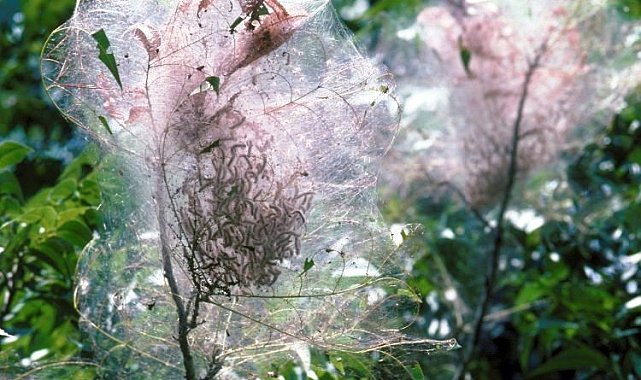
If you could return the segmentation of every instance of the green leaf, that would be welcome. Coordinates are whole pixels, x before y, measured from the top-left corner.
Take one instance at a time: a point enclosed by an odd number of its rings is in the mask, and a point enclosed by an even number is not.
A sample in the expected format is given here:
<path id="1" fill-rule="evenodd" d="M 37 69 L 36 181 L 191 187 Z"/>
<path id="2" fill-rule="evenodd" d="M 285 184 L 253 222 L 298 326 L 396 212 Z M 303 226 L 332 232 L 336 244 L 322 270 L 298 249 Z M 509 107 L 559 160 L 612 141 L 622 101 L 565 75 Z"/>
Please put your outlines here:
<path id="1" fill-rule="evenodd" d="M 61 175 L 60 180 L 68 178 L 72 178 L 79 180 L 91 173 L 91 169 L 97 165 L 100 159 L 100 151 L 97 145 L 93 144 L 89 144 L 65 169 Z"/>
<path id="2" fill-rule="evenodd" d="M 74 246 L 79 247 L 84 247 L 91 238 L 92 237 L 92 233 L 85 223 L 81 222 L 77 220 L 71 220 L 66 222 L 57 229 L 56 235 Z"/>
<path id="3" fill-rule="evenodd" d="M 55 204 L 59 204 L 71 196 L 77 189 L 77 184 L 76 180 L 70 178 L 61 181 L 53 188 L 49 194 L 49 199 Z"/>
<path id="4" fill-rule="evenodd" d="M 12 195 L 19 199 L 22 199 L 22 191 L 19 183 L 17 179 L 13 173 L 9 172 L 0 172 L 0 195 Z"/>
<path id="5" fill-rule="evenodd" d="M 405 288 L 401 288 L 397 291 L 397 295 L 402 297 L 406 297 L 410 299 L 413 302 L 420 304 L 422 303 L 422 300 L 420 296 L 415 292 L 410 289 Z"/>
<path id="6" fill-rule="evenodd" d="M 0 143 L 0 171 L 8 167 L 16 164 L 22 161 L 32 150 L 30 147 L 24 145 L 17 142 L 11 141 L 5 141 Z"/>
<path id="7" fill-rule="evenodd" d="M 276 378 L 276 377 L 280 378 L 284 378 L 286 380 L 296 380 L 300 379 L 297 369 L 297 365 L 292 361 L 288 361 L 277 370 L 272 372 L 274 373 L 267 376 Z M 303 375 L 302 379 L 307 379 L 307 377 Z"/>
<path id="8" fill-rule="evenodd" d="M 608 358 L 598 351 L 588 347 L 579 347 L 566 349 L 538 367 L 533 371 L 529 373 L 527 377 L 531 378 L 556 372 L 565 370 L 582 369 L 607 369 L 609 366 Z"/>
<path id="9" fill-rule="evenodd" d="M 269 11 L 267 7 L 263 4 L 261 4 L 257 10 L 257 14 L 260 16 L 268 15 L 269 13 Z"/>
<path id="10" fill-rule="evenodd" d="M 336 357 L 332 356 L 330 359 L 331 362 L 334 367 L 341 375 L 345 375 L 345 370 L 342 358 L 340 357 Z"/>
<path id="11" fill-rule="evenodd" d="M 400 2 L 397 0 L 381 0 L 373 2 L 372 6 L 368 9 L 366 13 L 361 16 L 362 20 L 374 19 L 376 16 L 392 12 L 399 14 L 412 13 L 417 11 L 423 4 L 423 0 L 408 0 Z"/>
<path id="12" fill-rule="evenodd" d="M 328 372 L 324 372 L 321 370 L 316 370 L 314 371 L 318 374 L 320 374 L 319 380 L 334 380 L 337 379 Z"/>
<path id="13" fill-rule="evenodd" d="M 70 265 L 66 261 L 66 255 L 70 250 L 71 247 L 62 239 L 54 238 L 52 239 L 48 239 L 41 243 L 35 245 L 34 247 L 38 254 L 38 258 L 56 270 L 58 273 L 70 275 L 71 271 Z"/>
<path id="14" fill-rule="evenodd" d="M 96 205 L 100 204 L 101 200 L 101 190 L 100 186 L 96 180 L 92 177 L 88 177 L 80 182 L 78 188 L 80 195 L 80 199 L 90 205 Z"/>
<path id="15" fill-rule="evenodd" d="M 638 0 L 619 0 L 614 2 L 619 13 L 622 17 L 629 19 L 637 19 L 641 18 L 641 3 L 638 2 Z"/>
<path id="16" fill-rule="evenodd" d="M 534 343 L 534 339 L 535 339 L 533 335 L 522 334 L 519 338 L 521 341 L 519 345 L 519 362 L 522 368 L 528 368 L 528 365 L 533 347 Z"/>
<path id="17" fill-rule="evenodd" d="M 311 269 L 314 265 L 314 261 L 311 259 L 307 258 L 305 261 L 304 266 L 304 270 L 305 272 Z"/>
<path id="18" fill-rule="evenodd" d="M 104 63 L 107 67 L 111 73 L 121 89 L 123 88 L 118 70 L 117 65 L 114 54 L 107 52 L 110 46 L 111 46 L 108 38 L 103 28 L 92 34 L 92 36 L 98 43 L 97 47 L 99 48 L 99 57 L 100 61 Z"/>
<path id="19" fill-rule="evenodd" d="M 0 198 L 0 215 L 6 216 L 10 218 L 14 218 L 22 213 L 22 208 L 20 202 L 16 199 L 10 196 L 4 196 Z"/>
<path id="20" fill-rule="evenodd" d="M 73 220 L 79 219 L 87 213 L 87 212 L 93 208 L 91 207 L 82 206 L 80 207 L 66 208 L 58 214 L 58 219 L 59 223 L 63 224 L 68 221 Z"/>
<path id="21" fill-rule="evenodd" d="M 630 154 L 628 158 L 630 161 L 641 165 L 641 148 L 635 148 Z"/>
<path id="22" fill-rule="evenodd" d="M 306 258 L 304 264 L 303 268 L 303 272 L 299 275 L 301 276 L 303 275 L 311 269 L 315 264 L 313 260 L 309 258 Z"/>
<path id="23" fill-rule="evenodd" d="M 533 301 L 541 299 L 547 292 L 547 289 L 537 282 L 531 282 L 524 285 L 519 292 L 517 296 L 515 301 L 515 305 L 523 305 Z"/>
<path id="24" fill-rule="evenodd" d="M 102 125 L 103 125 L 110 135 L 113 135 L 113 133 L 105 117 L 101 116 L 98 116 L 98 118 L 100 121 Z"/>
<path id="25" fill-rule="evenodd" d="M 423 380 L 426 378 L 422 370 L 421 366 L 417 363 L 412 367 L 410 373 L 411 371 L 412 380 Z"/>
<path id="26" fill-rule="evenodd" d="M 203 149 L 201 150 L 199 154 L 204 154 L 209 153 L 215 148 L 219 147 L 220 145 L 220 139 L 218 139 L 216 140 Z"/>
<path id="27" fill-rule="evenodd" d="M 210 76 L 206 78 L 205 77 L 205 81 L 209 83 L 214 91 L 215 91 L 217 95 L 219 95 L 220 87 L 220 78 L 217 76 Z"/>
<path id="28" fill-rule="evenodd" d="M 57 217 L 57 213 L 53 207 L 47 206 L 41 207 L 33 207 L 29 208 L 20 216 L 15 220 L 18 222 L 22 222 L 28 224 L 34 224 L 40 222 L 43 227 L 48 228 L 52 228 L 55 224 Z"/>
<path id="29" fill-rule="evenodd" d="M 470 63 L 472 56 L 471 51 L 464 45 L 461 37 L 459 37 L 458 42 L 459 51 L 460 55 L 461 61 L 463 64 L 465 71 L 467 75 L 471 75 L 470 67 Z"/>
<path id="30" fill-rule="evenodd" d="M 232 35 L 235 31 L 235 29 L 244 19 L 244 18 L 239 16 L 240 17 L 237 17 L 235 21 L 230 25 L 230 32 Z"/>

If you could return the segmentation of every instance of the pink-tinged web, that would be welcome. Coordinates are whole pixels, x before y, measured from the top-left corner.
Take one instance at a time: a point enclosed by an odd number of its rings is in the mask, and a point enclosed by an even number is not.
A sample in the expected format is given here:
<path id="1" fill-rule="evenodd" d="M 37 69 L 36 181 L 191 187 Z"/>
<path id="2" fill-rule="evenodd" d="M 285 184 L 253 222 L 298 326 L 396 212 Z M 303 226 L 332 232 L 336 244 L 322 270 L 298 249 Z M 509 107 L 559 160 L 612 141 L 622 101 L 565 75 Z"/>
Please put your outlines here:
<path id="1" fill-rule="evenodd" d="M 510 145 L 522 97 L 524 101 L 518 123 L 520 131 L 517 158 L 517 178 L 523 179 L 540 170 L 554 168 L 560 157 L 572 153 L 574 144 L 591 133 L 588 126 L 602 114 L 621 107 L 624 95 L 637 85 L 639 65 L 624 58 L 636 49 L 626 45 L 636 37 L 638 26 L 618 20 L 604 3 L 581 1 L 521 1 L 492 0 L 468 2 L 434 1 L 419 13 L 411 27 L 399 32 L 391 42 L 384 42 L 381 48 L 397 75 L 399 96 L 405 97 L 404 131 L 386 163 L 384 181 L 407 198 L 423 195 L 425 187 L 448 189 L 455 187 L 468 205 L 483 212 L 492 210 L 499 202 L 506 184 L 511 152 Z M 386 175 L 395 171 L 395 166 L 410 167 L 405 177 Z M 527 92 L 523 98 L 526 79 L 528 83 Z"/>
<path id="2" fill-rule="evenodd" d="M 439 342 L 409 337 L 403 331 L 415 316 L 420 298 L 403 282 L 411 258 L 393 243 L 376 207 L 376 170 L 398 127 L 399 106 L 390 94 L 394 86 L 390 75 L 360 55 L 326 1 L 80 1 L 72 18 L 52 35 L 44 51 L 43 70 L 47 91 L 63 113 L 104 145 L 117 162 L 112 172 L 124 186 L 123 191 L 105 196 L 106 230 L 86 249 L 79 263 L 77 305 L 101 366 L 107 373 L 125 377 L 140 373 L 183 379 L 186 346 L 199 376 L 233 372 L 241 376 L 256 374 L 276 355 L 291 355 L 302 347 L 359 352 L 404 347 L 428 353 L 455 347 L 455 341 Z"/>

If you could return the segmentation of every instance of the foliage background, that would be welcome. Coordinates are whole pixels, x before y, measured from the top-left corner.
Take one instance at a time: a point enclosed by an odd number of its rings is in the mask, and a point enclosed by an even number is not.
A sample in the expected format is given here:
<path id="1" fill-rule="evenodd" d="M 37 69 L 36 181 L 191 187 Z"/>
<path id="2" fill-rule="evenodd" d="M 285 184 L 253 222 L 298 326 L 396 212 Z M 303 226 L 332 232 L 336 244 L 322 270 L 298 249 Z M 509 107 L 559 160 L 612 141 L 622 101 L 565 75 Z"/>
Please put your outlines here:
<path id="1" fill-rule="evenodd" d="M 641 377 L 641 318 L 635 301 L 640 296 L 641 210 L 641 92 L 629 93 L 626 107 L 604 125 L 594 126 L 599 132 L 559 163 L 541 170 L 520 185 L 511 208 L 515 213 L 534 212 L 545 220 L 535 230 L 510 222 L 500 264 L 499 280 L 477 351 L 467 368 L 474 379 L 573 378 L 629 379 Z M 39 53 L 47 34 L 71 15 L 74 1 L 0 0 L 0 248 L 0 328 L 19 339 L 5 337 L 0 345 L 0 376 L 12 376 L 17 362 L 25 369 L 37 364 L 91 357 L 90 347 L 83 346 L 72 301 L 75 262 L 77 254 L 101 225 L 100 198 L 108 181 L 98 175 L 101 160 L 98 151 L 65 122 L 44 96 L 39 77 Z M 420 258 L 415 266 L 412 284 L 424 298 L 422 313 L 415 325 L 417 334 L 434 338 L 456 337 L 465 346 L 470 327 L 458 322 L 457 298 L 471 308 L 478 307 L 479 287 L 486 275 L 478 266 L 486 260 L 490 239 L 483 223 L 456 198 L 426 192 L 412 201 L 391 195 L 381 198 L 381 206 L 390 223 L 420 223 L 426 232 L 413 244 Z M 384 35 L 406 27 L 428 2 L 420 0 L 392 1 L 335 0 L 335 6 L 366 49 L 375 49 Z M 314 353 L 314 360 L 320 368 L 330 363 L 340 371 L 326 378 L 394 378 L 385 361 Z M 461 366 L 463 349 L 451 353 L 416 359 L 422 364 L 397 378 L 454 378 Z M 617 0 L 610 5 L 628 20 L 641 17 L 640 0 Z M 274 369 L 286 378 L 296 379 L 295 362 L 274 363 Z M 366 4 L 365 12 L 356 17 L 346 12 L 357 3 Z M 75 373 L 90 378 L 94 374 L 91 368 Z"/>
<path id="2" fill-rule="evenodd" d="M 40 81 L 39 58 L 41 47 L 48 33 L 70 15 L 73 9 L 72 1 L 1 1 L 0 6 L 0 153 L 0 278 L 0 328 L 19 338 L 5 338 L 0 346 L 0 365 L 6 367 L 19 363 L 28 368 L 33 361 L 44 358 L 65 358 L 77 353 L 80 347 L 77 325 L 78 318 L 72 303 L 73 283 L 77 254 L 91 238 L 93 229 L 98 228 L 99 218 L 96 208 L 100 201 L 100 190 L 92 170 L 98 159 L 97 149 L 82 150 L 86 143 L 60 115 L 45 97 Z M 11 377 L 11 371 L 7 368 L 0 370 L 0 374 Z"/>

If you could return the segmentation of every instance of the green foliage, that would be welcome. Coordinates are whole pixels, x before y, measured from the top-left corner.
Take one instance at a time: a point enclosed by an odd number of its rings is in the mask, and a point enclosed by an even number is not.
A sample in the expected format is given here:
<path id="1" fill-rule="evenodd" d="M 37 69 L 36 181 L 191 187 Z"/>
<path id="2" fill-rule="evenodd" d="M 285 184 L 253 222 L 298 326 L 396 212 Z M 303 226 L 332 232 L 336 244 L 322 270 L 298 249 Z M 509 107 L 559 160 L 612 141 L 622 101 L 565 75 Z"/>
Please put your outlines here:
<path id="1" fill-rule="evenodd" d="M 67 18 L 73 9 L 74 0 L 51 1 L 41 0 L 20 1 L 14 0 L 0 1 L 0 50 L 1 54 L 0 65 L 0 138 L 9 135 L 20 137 L 24 142 L 28 140 L 31 146 L 39 149 L 52 142 L 63 143 L 70 138 L 72 129 L 45 99 L 40 80 L 39 59 L 41 50 L 47 34 Z"/>
<path id="2" fill-rule="evenodd" d="M 529 378 L 538 377 L 565 370 L 587 369 L 591 369 L 604 371 L 607 370 L 609 365 L 607 357 L 598 351 L 587 347 L 578 347 L 576 348 L 569 348 L 564 350 L 528 374 Z"/>
<path id="3" fill-rule="evenodd" d="M 363 40 L 371 46 L 375 46 L 382 35 L 393 32 L 400 29 L 398 25 L 409 25 L 414 22 L 416 16 L 429 2 L 429 0 L 408 0 L 404 1 L 392 0 L 371 0 L 370 5 L 364 13 L 355 19 L 345 19 L 343 20 L 350 29 L 355 33 L 358 38 Z M 345 9 L 354 6 L 357 0 L 332 0 L 333 4 L 340 13 Z"/>
<path id="4" fill-rule="evenodd" d="M 621 14 L 625 17 L 635 19 L 641 18 L 641 1 L 637 0 L 615 0 L 613 2 L 616 8 L 619 12 Z"/>
<path id="5" fill-rule="evenodd" d="M 517 330 L 523 337 L 519 345 L 530 357 L 521 357 L 521 366 L 532 368 L 531 376 L 564 369 L 579 374 L 601 375 L 614 373 L 624 378 L 640 376 L 631 365 L 633 352 L 639 353 L 638 336 L 641 331 L 635 310 L 627 308 L 624 304 L 638 294 L 638 264 L 625 264 L 631 256 L 641 251 L 641 226 L 639 222 L 641 171 L 638 160 L 638 145 L 641 140 L 641 131 L 638 126 L 641 119 L 641 95 L 637 92 L 627 99 L 628 106 L 615 116 L 606 131 L 597 137 L 597 142 L 587 145 L 579 156 L 568 168 L 569 190 L 565 194 L 572 202 L 564 221 L 550 220 L 530 237 L 525 248 L 542 254 L 539 260 L 528 260 L 523 278 L 515 285 L 526 287 L 536 280 L 540 284 L 546 282 L 538 298 L 543 301 L 539 306 L 515 318 Z M 554 252 L 560 256 L 558 260 L 552 260 Z"/>
<path id="6" fill-rule="evenodd" d="M 31 148 L 19 143 L 12 141 L 5 141 L 0 143 L 0 170 L 3 170 L 9 166 L 17 164 L 25 158 L 27 154 L 31 152 Z"/>
<path id="7" fill-rule="evenodd" d="M 87 151 L 64 170 L 77 146 L 68 145 L 72 129 L 46 99 L 41 86 L 39 64 L 40 51 L 47 35 L 72 13 L 74 0 L 64 0 L 52 2 L 42 0 L 22 1 L 9 0 L 0 2 L 0 116 L 0 248 L 0 327 L 13 336 L 4 338 L 0 343 L 0 377 L 9 376 L 28 369 L 31 365 L 72 356 L 80 348 L 77 317 L 72 300 L 76 255 L 90 238 L 99 218 L 95 210 L 99 200 L 99 190 L 91 169 L 97 158 L 96 151 Z M 52 366 L 50 374 L 41 378 L 70 378 L 70 370 Z M 90 373 L 91 369 L 81 365 L 74 374 Z"/>
<path id="8" fill-rule="evenodd" d="M 34 360 L 34 352 L 40 351 L 45 359 L 71 356 L 81 348 L 77 327 L 78 317 L 73 304 L 74 277 L 78 251 L 84 247 L 92 237 L 92 231 L 99 223 L 100 218 L 96 211 L 100 198 L 96 174 L 83 168 L 95 166 L 98 159 L 97 149 L 93 146 L 75 159 L 60 176 L 56 184 L 42 189 L 29 198 L 24 198 L 19 181 L 14 172 L 6 169 L 0 173 L 3 179 L 0 183 L 0 279 L 0 327 L 16 338 L 3 340 L 0 356 L 0 365 L 11 366 L 19 363 L 28 368 Z M 14 163 L 18 163 L 16 151 L 22 152 L 21 159 L 25 159 L 28 148 L 13 142 L 5 142 L 0 145 L 1 162 L 9 155 Z"/>
<path id="9" fill-rule="evenodd" d="M 374 357 L 379 357 L 380 353 L 376 352 L 370 356 L 340 352 L 329 354 L 316 351 L 312 351 L 310 373 L 305 371 L 295 359 L 276 363 L 272 363 L 270 370 L 266 371 L 263 378 L 277 378 L 281 376 L 286 379 L 298 380 L 303 379 L 307 380 L 312 379 L 314 375 L 320 380 L 357 380 L 400 379 L 417 380 L 426 378 L 421 368 L 417 363 L 411 367 L 406 367 L 399 364 L 393 365 L 386 365 L 383 360 L 373 360 Z"/>
<path id="10" fill-rule="evenodd" d="M 627 106 L 569 162 L 565 174 L 552 169 L 539 173 L 519 188 L 519 195 L 512 205 L 512 210 L 533 210 L 544 219 L 540 228 L 528 229 L 509 222 L 502 253 L 498 287 L 485 323 L 480 355 L 474 357 L 469 366 L 474 378 L 484 379 L 517 377 L 555 379 L 578 378 L 639 378 L 639 338 L 641 326 L 637 307 L 627 307 L 625 303 L 639 296 L 638 254 L 641 250 L 641 198 L 639 194 L 641 183 L 641 91 L 627 97 Z M 493 239 L 490 229 L 454 197 L 429 195 L 414 204 L 404 204 L 399 200 L 389 203 L 389 216 L 411 214 L 425 226 L 422 259 L 415 264 L 413 286 L 423 295 L 434 300 L 425 304 L 422 314 L 425 321 L 446 320 L 466 348 L 465 333 L 456 331 L 473 322 L 459 305 L 477 305 L 484 282 L 485 256 Z M 451 355 L 449 360 L 428 360 L 423 363 L 427 378 L 450 378 L 460 358 Z M 447 299 L 446 291 L 456 288 L 457 300 Z"/>

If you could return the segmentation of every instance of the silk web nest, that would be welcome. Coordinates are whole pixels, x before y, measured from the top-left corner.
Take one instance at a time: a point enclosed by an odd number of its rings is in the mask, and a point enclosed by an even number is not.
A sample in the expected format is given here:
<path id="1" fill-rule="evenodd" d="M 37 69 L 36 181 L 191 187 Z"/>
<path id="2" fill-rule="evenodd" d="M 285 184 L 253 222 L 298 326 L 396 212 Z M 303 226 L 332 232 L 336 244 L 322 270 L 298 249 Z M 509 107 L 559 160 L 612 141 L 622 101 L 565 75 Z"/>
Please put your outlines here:
<path id="1" fill-rule="evenodd" d="M 327 1 L 283 1 L 176 0 L 134 1 L 78 1 L 73 18 L 56 30 L 47 42 L 42 63 L 46 89 L 62 112 L 102 144 L 112 160 L 105 171 L 105 228 L 80 258 L 76 302 L 102 371 L 113 376 L 157 375 L 163 378 L 183 378 L 176 315 L 179 303 L 188 319 L 187 338 L 198 373 L 259 374 L 276 354 L 296 353 L 301 366 L 309 371 L 308 347 L 364 352 L 399 346 L 427 352 L 453 348 L 455 343 L 411 338 L 401 331 L 413 321 L 419 299 L 403 281 L 412 260 L 393 243 L 376 207 L 376 170 L 398 127 L 399 107 L 392 95 L 393 83 L 389 74 L 360 55 Z M 176 282 L 174 291 L 167 276 L 168 270 Z"/>

